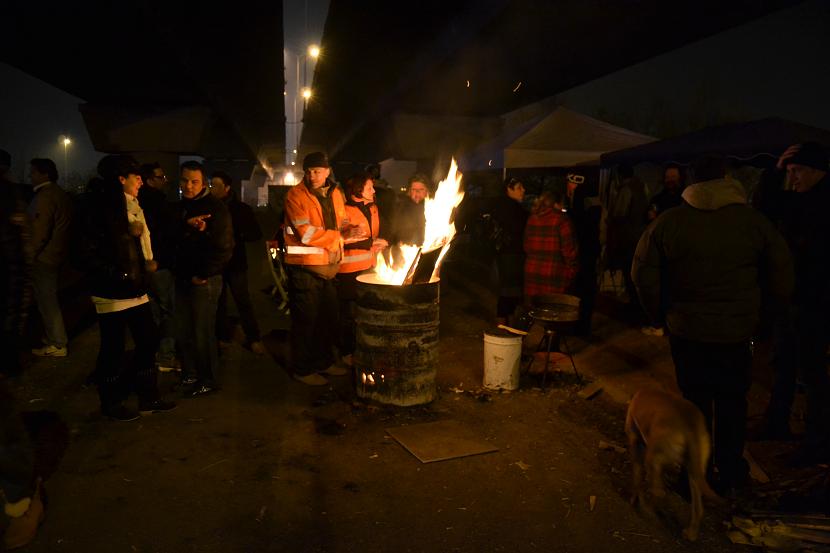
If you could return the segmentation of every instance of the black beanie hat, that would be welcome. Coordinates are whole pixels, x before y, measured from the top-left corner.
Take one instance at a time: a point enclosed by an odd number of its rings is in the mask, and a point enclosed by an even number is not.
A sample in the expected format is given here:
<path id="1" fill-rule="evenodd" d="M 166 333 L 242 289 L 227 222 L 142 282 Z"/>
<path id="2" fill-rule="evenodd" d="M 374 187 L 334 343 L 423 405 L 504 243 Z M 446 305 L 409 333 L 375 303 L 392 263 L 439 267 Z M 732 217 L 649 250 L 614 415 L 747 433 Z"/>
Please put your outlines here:
<path id="1" fill-rule="evenodd" d="M 784 160 L 783 164 L 785 168 L 788 164 L 798 164 L 824 171 L 828 171 L 829 166 L 828 157 L 828 152 L 823 146 L 816 142 L 806 142 L 791 156 Z"/>
<path id="2" fill-rule="evenodd" d="M 303 163 L 303 170 L 307 170 L 314 167 L 328 168 L 330 167 L 328 158 L 326 154 L 322 152 L 314 152 L 305 156 Z"/>

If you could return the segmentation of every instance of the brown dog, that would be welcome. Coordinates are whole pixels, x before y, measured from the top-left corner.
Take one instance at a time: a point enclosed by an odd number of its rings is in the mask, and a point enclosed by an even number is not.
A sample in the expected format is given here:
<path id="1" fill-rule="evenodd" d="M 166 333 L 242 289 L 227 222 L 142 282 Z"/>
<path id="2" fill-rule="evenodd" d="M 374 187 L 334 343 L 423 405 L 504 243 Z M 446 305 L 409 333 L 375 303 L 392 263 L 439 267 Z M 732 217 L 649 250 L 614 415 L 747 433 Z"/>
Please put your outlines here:
<path id="1" fill-rule="evenodd" d="M 664 497 L 663 469 L 667 466 L 682 465 L 687 469 L 691 500 L 691 516 L 688 527 L 683 530 L 683 536 L 692 542 L 697 539 L 703 512 L 702 495 L 717 501 L 719 498 L 706 482 L 706 468 L 711 452 L 710 438 L 703 415 L 695 405 L 684 399 L 659 390 L 640 390 L 631 400 L 627 414 L 625 428 L 633 465 L 633 488 L 632 505 L 639 501 L 642 506 L 649 508 L 645 496 L 645 475 L 649 480 L 651 494 L 655 497 Z"/>

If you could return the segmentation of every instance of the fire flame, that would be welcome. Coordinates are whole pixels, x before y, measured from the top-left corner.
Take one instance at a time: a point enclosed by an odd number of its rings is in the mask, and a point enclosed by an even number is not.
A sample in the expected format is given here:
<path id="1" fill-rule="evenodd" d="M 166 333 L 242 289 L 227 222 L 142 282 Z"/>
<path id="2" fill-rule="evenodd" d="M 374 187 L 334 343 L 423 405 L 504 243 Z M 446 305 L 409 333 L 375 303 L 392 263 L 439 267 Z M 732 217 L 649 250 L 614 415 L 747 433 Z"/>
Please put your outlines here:
<path id="1" fill-rule="evenodd" d="M 419 253 L 424 254 L 441 249 L 430 280 L 438 279 L 440 265 L 456 232 L 455 225 L 451 220 L 455 209 L 460 203 L 464 196 L 461 186 L 462 175 L 458 170 L 456 162 L 453 158 L 446 178 L 440 182 L 434 197 L 425 199 L 425 218 L 426 222 L 423 246 L 399 245 L 403 259 L 403 263 L 396 263 L 394 267 L 387 263 L 383 253 L 378 253 L 375 271 L 375 280 L 380 283 L 402 286 Z"/>

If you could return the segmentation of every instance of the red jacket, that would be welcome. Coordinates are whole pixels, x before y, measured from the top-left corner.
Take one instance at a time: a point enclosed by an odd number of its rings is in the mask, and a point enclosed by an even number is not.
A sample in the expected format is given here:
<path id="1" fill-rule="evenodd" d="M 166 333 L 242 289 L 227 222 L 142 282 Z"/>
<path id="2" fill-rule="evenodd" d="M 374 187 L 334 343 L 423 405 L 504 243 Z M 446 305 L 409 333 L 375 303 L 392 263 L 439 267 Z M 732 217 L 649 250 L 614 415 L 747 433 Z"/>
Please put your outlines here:
<path id="1" fill-rule="evenodd" d="M 557 209 L 548 208 L 530 216 L 525 229 L 524 242 L 524 250 L 526 254 L 524 281 L 524 293 L 526 300 L 535 296 L 567 292 L 576 277 L 578 269 L 578 248 L 572 224 L 568 216 Z"/>
<path id="2" fill-rule="evenodd" d="M 341 191 L 335 187 L 329 191 L 336 218 L 336 229 L 326 229 L 322 207 L 317 197 L 307 187 L 304 180 L 288 191 L 285 202 L 285 214 L 284 235 L 286 248 L 285 263 L 296 265 L 330 265 L 339 263 L 342 256 L 342 238 L 339 230 L 345 213 L 344 199 Z"/>

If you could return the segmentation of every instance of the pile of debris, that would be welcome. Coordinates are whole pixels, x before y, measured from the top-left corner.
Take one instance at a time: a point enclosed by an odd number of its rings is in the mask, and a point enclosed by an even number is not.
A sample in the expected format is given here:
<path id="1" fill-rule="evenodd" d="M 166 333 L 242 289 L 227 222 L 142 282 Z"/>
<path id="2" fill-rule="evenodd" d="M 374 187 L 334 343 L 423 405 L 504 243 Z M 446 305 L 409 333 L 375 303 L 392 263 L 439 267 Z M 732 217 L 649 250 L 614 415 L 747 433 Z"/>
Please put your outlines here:
<path id="1" fill-rule="evenodd" d="M 765 504 L 766 508 L 752 507 L 745 509 L 745 514 L 733 516 L 727 534 L 733 543 L 759 546 L 772 551 L 791 552 L 802 551 L 825 552 L 830 553 L 830 517 L 826 514 L 830 508 L 830 469 L 825 468 L 820 472 L 801 479 L 783 481 L 772 487 L 767 487 L 758 493 L 758 503 Z"/>

